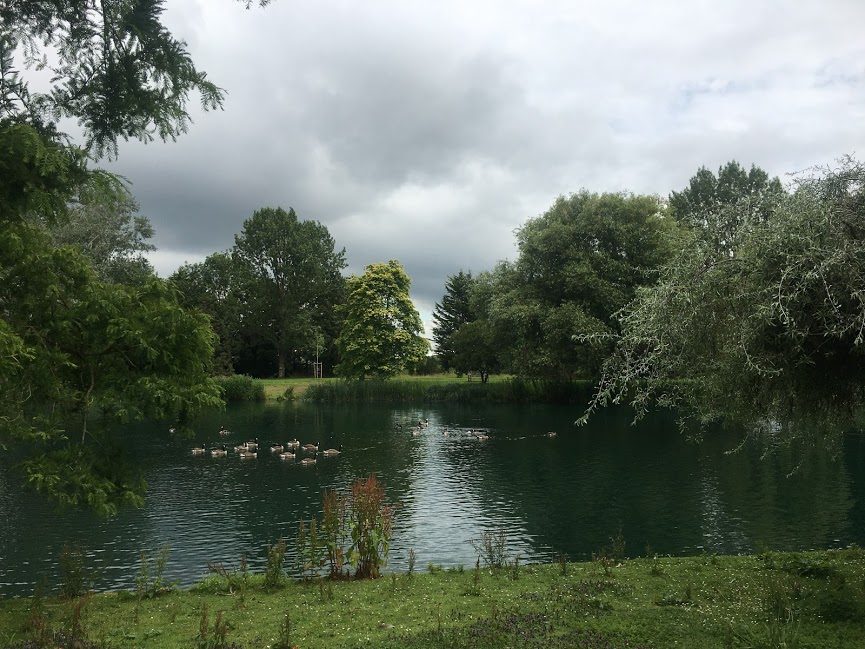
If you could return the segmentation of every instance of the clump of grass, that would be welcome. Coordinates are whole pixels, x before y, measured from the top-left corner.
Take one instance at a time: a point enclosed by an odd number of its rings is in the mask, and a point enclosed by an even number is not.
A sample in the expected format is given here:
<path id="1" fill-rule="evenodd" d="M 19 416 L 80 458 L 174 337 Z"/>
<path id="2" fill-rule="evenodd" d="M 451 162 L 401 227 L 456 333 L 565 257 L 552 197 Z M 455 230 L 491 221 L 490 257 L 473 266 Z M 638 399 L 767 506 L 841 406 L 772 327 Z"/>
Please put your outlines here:
<path id="1" fill-rule="evenodd" d="M 409 577 L 413 577 L 415 569 L 416 559 L 417 557 L 414 548 L 410 548 L 408 556 L 408 573 Z"/>
<path id="2" fill-rule="evenodd" d="M 166 546 L 162 548 L 155 564 L 152 576 L 150 570 L 150 555 L 145 549 L 140 552 L 140 560 L 139 571 L 135 578 L 137 600 L 154 598 L 171 591 L 176 587 L 178 582 L 167 582 L 164 577 L 164 572 L 167 566 L 170 553 L 170 548 Z"/>

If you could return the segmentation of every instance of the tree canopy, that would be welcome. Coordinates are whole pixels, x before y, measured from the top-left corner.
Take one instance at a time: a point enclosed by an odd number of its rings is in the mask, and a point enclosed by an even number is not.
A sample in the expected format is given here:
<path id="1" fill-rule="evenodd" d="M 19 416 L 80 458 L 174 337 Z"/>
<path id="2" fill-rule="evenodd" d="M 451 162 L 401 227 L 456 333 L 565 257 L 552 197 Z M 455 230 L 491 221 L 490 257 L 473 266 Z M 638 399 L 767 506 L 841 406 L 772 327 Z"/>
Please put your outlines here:
<path id="1" fill-rule="evenodd" d="M 484 283 L 494 283 L 493 290 L 486 289 L 483 311 L 476 311 L 476 316 L 487 318 L 498 333 L 505 365 L 515 373 L 561 379 L 595 375 L 602 362 L 607 349 L 575 342 L 574 337 L 588 333 L 605 334 L 617 332 L 618 324 L 613 315 L 632 299 L 638 286 L 653 283 L 657 278 L 656 271 L 673 246 L 675 225 L 663 216 L 658 197 L 621 194 L 597 194 L 584 191 L 567 197 L 559 197 L 546 213 L 529 221 L 517 231 L 519 255 L 515 262 L 501 264 L 484 279 Z"/>
<path id="2" fill-rule="evenodd" d="M 317 221 L 300 221 L 292 208 L 287 212 L 281 208 L 262 208 L 245 221 L 242 232 L 236 236 L 232 254 L 246 302 L 244 327 L 269 345 L 278 360 L 277 377 L 285 377 L 287 364 L 315 355 L 319 335 L 326 334 L 331 341 L 337 332 L 336 308 L 343 298 L 345 284 L 341 272 L 346 266 L 344 249 L 336 250 L 335 243 L 327 228 Z"/>
<path id="3" fill-rule="evenodd" d="M 766 218 L 751 218 L 751 203 L 745 198 L 725 204 L 718 212 L 722 218 L 707 222 L 707 235 L 693 231 L 679 253 L 664 267 L 659 284 L 641 289 L 636 300 L 620 315 L 622 330 L 613 355 L 606 361 L 599 389 L 588 414 L 605 403 L 630 400 L 641 414 L 655 399 L 665 405 L 680 406 L 701 422 L 730 418 L 789 437 L 817 434 L 850 421 L 855 408 L 862 407 L 865 388 L 863 332 L 865 325 L 865 169 L 860 162 L 845 157 L 837 167 L 797 176 L 790 192 L 779 195 Z M 728 222 L 740 222 L 735 255 L 714 245 Z"/>
<path id="4" fill-rule="evenodd" d="M 399 261 L 392 260 L 387 263 L 372 264 L 367 266 L 363 275 L 350 277 L 347 282 L 347 300 L 341 308 L 343 322 L 337 344 L 340 354 L 340 363 L 336 370 L 342 377 L 362 379 L 366 377 L 388 378 L 397 374 L 409 365 L 423 359 L 429 349 L 429 343 L 422 337 L 423 323 L 409 296 L 410 280 Z"/>

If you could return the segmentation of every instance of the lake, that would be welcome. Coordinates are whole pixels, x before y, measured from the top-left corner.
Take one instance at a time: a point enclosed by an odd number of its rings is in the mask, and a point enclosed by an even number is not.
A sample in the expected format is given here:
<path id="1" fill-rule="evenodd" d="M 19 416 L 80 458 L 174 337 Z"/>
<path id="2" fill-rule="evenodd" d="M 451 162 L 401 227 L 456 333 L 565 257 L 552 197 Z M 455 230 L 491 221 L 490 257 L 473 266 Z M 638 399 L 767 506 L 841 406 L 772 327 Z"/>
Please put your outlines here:
<path id="1" fill-rule="evenodd" d="M 29 595 L 41 575 L 58 584 L 58 554 L 65 543 L 81 546 L 97 574 L 97 589 L 133 588 L 142 549 L 157 555 L 163 546 L 172 548 L 165 577 L 187 587 L 207 574 L 208 564 L 222 563 L 231 570 L 245 553 L 251 568 L 263 569 L 265 546 L 284 535 L 289 549 L 286 565 L 291 565 L 298 522 L 319 514 L 322 489 L 348 486 L 354 478 L 375 473 L 384 484 L 388 501 L 399 503 L 388 570 L 406 571 L 410 549 L 416 552 L 418 570 L 432 564 L 472 567 L 478 557 L 471 543 L 485 531 L 506 531 L 508 556 L 526 562 L 554 561 L 562 553 L 575 560 L 587 559 L 621 531 L 629 557 L 645 554 L 647 547 L 660 554 L 745 553 L 763 549 L 796 550 L 865 545 L 865 435 L 848 433 L 840 455 L 817 450 L 803 456 L 784 449 L 761 459 L 762 450 L 752 443 L 729 455 L 739 441 L 733 433 L 713 432 L 699 445 L 686 441 L 670 412 L 655 413 L 631 427 L 632 412 L 625 408 L 603 410 L 586 427 L 574 428 L 579 408 L 544 406 L 466 406 L 396 407 L 377 405 L 319 407 L 300 404 L 242 404 L 198 419 L 196 440 L 181 440 L 164 426 L 136 424 L 124 429 L 124 444 L 142 465 L 149 487 L 146 506 L 105 522 L 86 512 L 57 511 L 37 495 L 23 491 L 6 458 L 0 458 L 0 596 Z M 269 454 L 269 443 L 293 438 L 344 449 L 338 458 L 320 458 L 315 467 L 301 467 Z M 256 460 L 242 461 L 232 453 L 222 459 L 190 454 L 194 443 L 234 445 L 257 437 L 264 446 Z M 411 431 L 422 418 L 431 422 L 417 437 Z M 217 434 L 221 424 L 233 433 L 225 439 Z M 469 430 L 481 431 L 490 438 L 481 442 Z"/>

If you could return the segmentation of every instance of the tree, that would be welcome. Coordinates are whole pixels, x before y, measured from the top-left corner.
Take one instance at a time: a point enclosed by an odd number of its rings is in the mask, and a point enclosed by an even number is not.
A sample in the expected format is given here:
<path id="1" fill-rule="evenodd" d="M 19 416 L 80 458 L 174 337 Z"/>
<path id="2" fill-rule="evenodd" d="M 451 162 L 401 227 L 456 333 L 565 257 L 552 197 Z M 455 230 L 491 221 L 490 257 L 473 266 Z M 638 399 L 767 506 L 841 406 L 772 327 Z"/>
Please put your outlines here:
<path id="1" fill-rule="evenodd" d="M 125 469 L 119 457 L 111 451 L 109 422 L 146 418 L 171 418 L 183 426 L 199 409 L 221 405 L 220 391 L 209 375 L 213 336 L 205 318 L 182 309 L 168 284 L 154 277 L 141 286 L 108 285 L 97 280 L 88 260 L 73 248 L 48 246 L 45 232 L 25 222 L 9 226 L 0 241 L 0 344 L 4 361 L 0 366 L 0 389 L 5 396 L 0 411 L 0 448 L 12 444 L 29 453 L 22 466 L 27 483 L 63 504 L 86 504 L 103 514 L 112 515 L 124 504 L 140 504 L 145 486 L 136 473 Z M 94 413 L 99 413 L 96 424 L 92 423 Z"/>
<path id="2" fill-rule="evenodd" d="M 334 241 L 325 226 L 315 221 L 300 221 L 292 208 L 287 212 L 281 208 L 262 208 L 244 222 L 243 231 L 236 237 L 232 255 L 245 283 L 243 290 L 247 301 L 243 325 L 268 344 L 278 358 L 278 377 L 284 378 L 288 364 L 309 360 L 315 353 L 318 333 L 322 333 L 329 339 L 334 339 L 337 330 L 336 307 L 343 299 L 344 281 L 341 272 L 346 266 L 344 249 L 336 252 Z"/>
<path id="3" fill-rule="evenodd" d="M 690 179 L 688 187 L 679 192 L 672 191 L 669 200 L 670 213 L 679 222 L 689 227 L 696 228 L 706 235 L 713 233 L 715 246 L 732 254 L 735 249 L 738 230 L 747 222 L 765 220 L 773 210 L 774 204 L 785 192 L 778 177 L 770 179 L 767 172 L 753 164 L 748 172 L 734 160 L 719 168 L 717 177 L 704 166 Z M 724 207 L 740 202 L 739 209 L 731 212 Z"/>
<path id="4" fill-rule="evenodd" d="M 496 341 L 496 333 L 489 320 L 478 320 L 464 323 L 450 338 L 450 344 L 454 353 L 453 357 L 454 369 L 462 373 L 477 372 L 480 376 L 482 383 L 487 383 L 490 373 L 499 371 L 500 367 L 498 348 Z"/>
<path id="5" fill-rule="evenodd" d="M 370 376 L 383 379 L 395 376 L 408 365 L 420 361 L 429 350 L 429 343 L 422 337 L 423 327 L 420 317 L 409 296 L 410 280 L 399 261 L 392 260 L 387 263 L 372 264 L 367 266 L 363 275 L 349 278 L 347 284 L 347 300 L 341 309 L 343 322 L 337 345 L 340 355 L 339 374 L 349 378 L 363 378 Z"/>
<path id="6" fill-rule="evenodd" d="M 846 157 L 837 168 L 797 177 L 791 194 L 783 194 L 766 220 L 747 219 L 748 205 L 741 201 L 725 205 L 717 225 L 709 224 L 709 238 L 692 232 L 687 245 L 665 266 L 659 284 L 642 289 L 637 299 L 621 314 L 622 332 L 612 356 L 606 363 L 597 394 L 585 418 L 602 405 L 629 399 L 641 414 L 653 403 L 684 408 L 686 414 L 704 423 L 722 419 L 744 422 L 754 429 L 769 429 L 777 439 L 805 436 L 812 439 L 834 427 L 849 424 L 853 412 L 865 402 L 865 344 L 865 166 Z M 713 246 L 723 222 L 742 220 L 736 255 Z"/>
<path id="7" fill-rule="evenodd" d="M 596 375 L 608 351 L 603 345 L 583 345 L 573 337 L 590 333 L 611 334 L 619 330 L 614 314 L 632 299 L 638 286 L 653 283 L 657 278 L 656 271 L 675 242 L 676 225 L 665 217 L 657 197 L 620 194 L 596 194 L 583 191 L 568 197 L 559 197 L 546 213 L 527 222 L 516 234 L 520 257 L 512 264 L 502 264 L 483 280 L 495 286 L 484 290 L 488 295 L 485 315 L 499 333 L 505 365 L 515 373 L 561 379 Z"/>
<path id="8" fill-rule="evenodd" d="M 241 346 L 243 314 L 242 294 L 239 287 L 240 283 L 237 277 L 236 267 L 229 252 L 217 252 L 207 257 L 204 262 L 184 265 L 177 269 L 170 279 L 180 291 L 182 303 L 188 308 L 197 310 L 207 315 L 217 339 L 214 351 L 214 370 L 220 374 L 232 374 Z"/>
<path id="9" fill-rule="evenodd" d="M 31 453 L 22 466 L 29 483 L 63 503 L 86 503 L 102 513 L 113 514 L 121 504 L 140 504 L 144 483 L 127 472 L 101 433 L 87 423 L 90 409 L 102 409 L 105 419 L 175 416 L 182 422 L 198 409 L 222 403 L 208 374 L 213 335 L 204 317 L 184 312 L 169 285 L 152 277 L 137 287 L 105 284 L 96 278 L 88 260 L 70 246 L 55 246 L 31 222 L 35 217 L 50 227 L 66 225 L 72 209 L 92 192 L 119 191 L 123 184 L 116 176 L 87 167 L 91 156 L 116 155 L 118 138 L 174 139 L 189 126 L 188 93 L 198 91 L 205 109 L 218 108 L 224 94 L 193 65 L 184 45 L 161 25 L 162 0 L 25 0 L 0 3 L 0 226 L 0 383 L 4 396 L 0 409 L 0 447 L 16 446 Z M 51 72 L 48 91 L 33 92 L 14 64 L 18 56 L 28 68 L 46 68 Z M 76 118 L 84 131 L 85 147 L 77 146 L 56 128 L 63 117 Z"/>
<path id="10" fill-rule="evenodd" d="M 472 273 L 466 273 L 461 270 L 455 275 L 449 276 L 445 285 L 445 294 L 440 303 L 436 303 L 433 313 L 433 340 L 435 347 L 435 353 L 444 369 L 454 369 L 454 351 L 449 338 L 464 324 L 474 319 L 469 302 L 469 292 L 473 282 Z"/>
<path id="11" fill-rule="evenodd" d="M 147 217 L 137 214 L 139 207 L 132 195 L 123 186 L 108 186 L 101 191 L 87 190 L 83 191 L 78 203 L 70 207 L 69 217 L 60 222 L 48 223 L 38 215 L 32 215 L 33 219 L 48 229 L 53 245 L 71 245 L 77 247 L 90 260 L 98 279 L 103 282 L 141 285 L 154 275 L 153 267 L 143 253 L 156 249 L 146 241 L 153 237 L 154 231 Z"/>

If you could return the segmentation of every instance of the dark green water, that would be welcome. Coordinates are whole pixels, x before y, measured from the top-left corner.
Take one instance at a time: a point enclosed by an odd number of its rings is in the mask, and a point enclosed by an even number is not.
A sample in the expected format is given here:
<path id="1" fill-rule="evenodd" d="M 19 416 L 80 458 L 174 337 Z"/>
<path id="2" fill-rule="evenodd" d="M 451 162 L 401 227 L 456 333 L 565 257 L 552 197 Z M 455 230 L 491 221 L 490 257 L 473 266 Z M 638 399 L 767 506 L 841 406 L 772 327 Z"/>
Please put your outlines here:
<path id="1" fill-rule="evenodd" d="M 318 514 L 322 489 L 348 486 L 353 478 L 374 473 L 385 483 L 388 499 L 400 504 L 390 559 L 390 570 L 406 570 L 409 550 L 415 549 L 418 565 L 472 566 L 477 558 L 470 541 L 486 530 L 506 530 L 510 558 L 518 554 L 523 562 L 550 561 L 563 552 L 575 559 L 587 559 L 621 529 L 629 556 L 643 555 L 647 545 L 663 554 L 742 553 L 763 548 L 793 550 L 865 544 L 865 438 L 850 434 L 839 457 L 817 450 L 802 458 L 783 451 L 762 460 L 760 449 L 746 445 L 738 454 L 724 454 L 739 442 L 733 434 L 717 433 L 698 446 L 686 442 L 668 413 L 655 414 L 634 427 L 625 409 L 603 411 L 585 428 L 572 427 L 578 412 L 566 407 L 528 406 L 396 408 L 381 406 L 309 407 L 297 405 L 243 405 L 201 419 L 197 443 L 218 444 L 220 423 L 235 432 L 224 440 L 229 446 L 256 437 L 266 445 L 256 461 L 191 456 L 192 442 L 178 439 L 160 426 L 129 426 L 124 439 L 144 468 L 149 487 L 146 507 L 105 523 L 85 512 L 58 512 L 35 495 L 21 490 L 19 479 L 0 463 L 0 595 L 28 595 L 41 575 L 58 584 L 57 557 L 65 542 L 85 548 L 88 564 L 98 571 L 98 589 L 133 588 L 140 551 L 172 547 L 166 577 L 187 586 L 205 576 L 209 562 L 235 567 L 245 553 L 252 568 L 262 569 L 265 545 L 284 535 L 291 555 L 298 521 Z M 315 468 L 288 464 L 269 454 L 268 443 L 296 438 L 328 447 L 344 446 L 339 458 L 320 458 Z M 421 435 L 413 436 L 410 429 L 421 418 L 431 422 Z M 491 439 L 482 442 L 466 433 L 481 428 Z"/>

